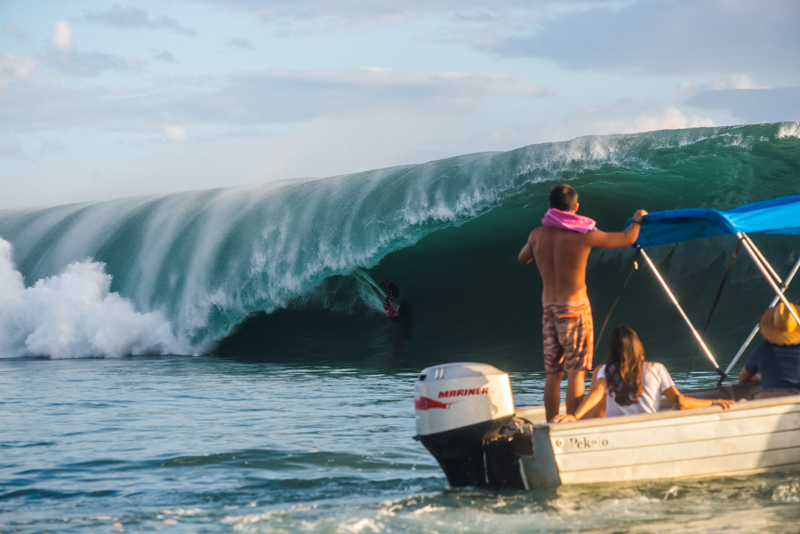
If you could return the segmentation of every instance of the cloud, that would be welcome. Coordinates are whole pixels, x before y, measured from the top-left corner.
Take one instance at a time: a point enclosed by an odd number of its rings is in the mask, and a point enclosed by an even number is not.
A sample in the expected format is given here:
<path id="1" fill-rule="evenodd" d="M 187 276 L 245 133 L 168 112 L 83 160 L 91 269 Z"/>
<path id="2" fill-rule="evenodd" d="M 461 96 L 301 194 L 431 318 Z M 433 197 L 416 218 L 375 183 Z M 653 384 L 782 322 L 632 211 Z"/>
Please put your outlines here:
<path id="1" fill-rule="evenodd" d="M 702 72 L 783 71 L 788 65 L 795 64 L 800 53 L 800 33 L 797 29 L 800 18 L 800 4 L 794 0 L 774 0 L 767 9 L 761 3 L 729 0 L 641 0 L 617 6 L 605 6 L 563 11 L 554 17 L 541 20 L 531 29 L 488 41 L 477 33 L 473 39 L 476 45 L 494 53 L 509 56 L 525 56 L 549 59 L 565 69 L 614 71 L 635 70 L 658 74 L 677 74 Z"/>
<path id="2" fill-rule="evenodd" d="M 21 28 L 17 24 L 13 22 L 7 22 L 3 27 L 3 33 L 10 38 L 14 39 L 18 41 L 23 42 L 29 40 L 30 36 Z"/>
<path id="3" fill-rule="evenodd" d="M 116 3 L 110 10 L 104 11 L 84 12 L 85 18 L 90 21 L 96 22 L 117 28 L 126 29 L 142 28 L 171 31 L 178 34 L 194 36 L 196 32 L 191 28 L 182 26 L 178 21 L 172 18 L 164 16 L 151 18 L 149 13 L 146 9 L 138 8 L 133 6 L 123 7 Z"/>
<path id="4" fill-rule="evenodd" d="M 264 20 L 283 19 L 316 19 L 332 17 L 349 18 L 401 17 L 405 15 L 441 12 L 464 11 L 471 9 L 492 9 L 524 7 L 531 3 L 526 0 L 496 0 L 492 2 L 481 0 L 408 0 L 401 2 L 390 0 L 350 0 L 346 2 L 332 2 L 328 0 L 308 0 L 304 2 L 297 2 L 293 0 L 206 0 L 207 3 L 216 4 L 229 10 L 247 13 L 257 16 Z"/>
<path id="5" fill-rule="evenodd" d="M 500 0 L 493 2 L 486 0 L 410 0 L 403 2 L 388 0 L 350 0 L 346 2 L 271 0 L 203 0 L 224 9 L 247 14 L 275 27 L 280 34 L 304 34 L 369 28 L 427 18 L 435 25 L 424 38 L 470 46 L 496 55 L 518 57 L 536 57 L 552 61 L 568 70 L 635 71 L 660 75 L 745 72 L 785 72 L 786 66 L 794 64 L 800 52 L 800 32 L 796 31 L 800 15 L 800 4 L 795 0 L 774 0 L 767 9 L 758 3 L 739 0 L 606 0 L 558 2 L 554 1 Z"/>
<path id="6" fill-rule="evenodd" d="M 563 10 L 565 6 L 580 6 L 586 3 L 582 0 L 541 0 L 534 2 L 526 0 L 407 0 L 400 2 L 393 0 L 350 0 L 342 2 L 334 2 L 327 0 L 310 0 L 299 2 L 292 0 L 201 0 L 226 10 L 253 16 L 264 23 L 279 25 L 281 33 L 298 33 L 302 34 L 360 29 L 405 22 L 411 20 L 440 15 L 483 21 L 495 17 L 498 13 L 521 12 L 544 13 Z M 594 0 L 591 5 L 616 4 L 616 0 Z"/>
<path id="7" fill-rule="evenodd" d="M 439 74 L 421 74 L 372 67 L 359 69 L 273 70 L 238 73 L 211 85 L 207 77 L 196 80 L 179 79 L 144 90 L 124 90 L 104 87 L 60 88 L 35 83 L 10 85 L 0 96 L 0 129 L 33 131 L 59 127 L 90 126 L 131 131 L 161 131 L 165 118 L 180 124 L 208 123 L 243 126 L 297 122 L 323 117 L 349 117 L 382 115 L 394 113 L 439 114 L 469 112 L 486 99 L 496 97 L 531 99 L 549 98 L 555 95 L 554 89 L 526 79 L 506 74 L 443 73 Z"/>
<path id="8" fill-rule="evenodd" d="M 587 121 L 585 130 L 599 135 L 612 134 L 631 134 L 652 131 L 714 126 L 713 120 L 693 115 L 688 117 L 675 107 L 668 107 L 662 111 L 652 112 L 644 112 L 618 116 L 602 121 Z"/>
<path id="9" fill-rule="evenodd" d="M 177 61 L 173 55 L 168 51 L 166 49 L 162 49 L 162 51 L 152 57 L 152 59 L 157 60 L 164 61 L 170 63 L 177 63 Z"/>
<path id="10" fill-rule="evenodd" d="M 239 74 L 231 77 L 231 84 L 222 92 L 225 96 L 245 105 L 252 119 L 267 122 L 287 122 L 323 116 L 349 116 L 370 113 L 385 113 L 400 110 L 415 110 L 431 112 L 473 109 L 482 99 L 500 95 L 524 98 L 547 98 L 555 95 L 555 89 L 522 78 L 505 74 L 478 74 L 453 72 L 429 75 L 372 67 L 353 69 L 284 70 L 279 69 Z"/>
<path id="11" fill-rule="evenodd" d="M 724 111 L 746 123 L 794 121 L 800 120 L 800 87 L 790 87 L 788 88 L 758 89 L 725 89 L 706 91 L 702 92 L 681 103 L 699 109 Z"/>
<path id="12" fill-rule="evenodd" d="M 686 99 L 703 92 L 708 91 L 715 91 L 727 89 L 755 89 L 759 88 L 750 76 L 742 74 L 735 74 L 722 79 L 718 79 L 710 83 L 700 84 L 696 84 L 689 82 L 684 82 L 673 87 L 673 93 L 679 98 Z"/>
<path id="13" fill-rule="evenodd" d="M 758 87 L 750 76 L 744 75 L 732 75 L 727 78 L 715 81 L 712 85 L 712 90 L 733 89 L 754 89 Z"/>
<path id="14" fill-rule="evenodd" d="M 72 27 L 65 21 L 58 20 L 54 23 L 51 29 L 52 33 L 47 51 L 47 60 L 52 67 L 67 75 L 82 77 L 89 77 L 96 76 L 105 70 L 120 71 L 136 71 L 141 69 L 143 62 L 135 56 L 123 57 L 92 51 L 88 52 L 78 51 L 74 41 Z"/>
<path id="15" fill-rule="evenodd" d="M 53 25 L 51 30 L 52 34 L 49 44 L 53 49 L 64 52 L 70 52 L 74 50 L 75 46 L 73 36 L 73 32 L 69 24 L 65 21 L 57 20 Z"/>
<path id="16" fill-rule="evenodd" d="M 251 43 L 247 39 L 243 38 L 231 38 L 226 42 L 227 46 L 240 49 L 247 50 L 255 51 L 255 49 Z"/>
<path id="17" fill-rule="evenodd" d="M 673 107 L 669 107 L 661 113 L 656 115 L 641 115 L 633 119 L 632 124 L 626 129 L 618 130 L 622 133 L 635 132 L 652 131 L 670 129 L 681 129 L 699 127 L 709 127 L 715 125 L 711 119 L 704 119 L 695 115 L 687 117 L 679 110 Z"/>
<path id="18" fill-rule="evenodd" d="M 581 109 L 574 116 L 563 119 L 549 129 L 546 139 L 570 139 L 578 136 L 587 135 L 629 134 L 661 130 L 714 126 L 713 120 L 695 114 L 687 115 L 675 107 L 661 101 L 621 99 L 605 105 Z"/>
<path id="19" fill-rule="evenodd" d="M 6 86 L 10 80 L 31 80 L 34 76 L 36 72 L 36 65 L 32 60 L 10 54 L 0 54 L 0 87 Z"/>
<path id="20" fill-rule="evenodd" d="M 297 36 L 325 32 L 343 32 L 417 20 L 433 21 L 432 29 L 421 37 L 432 41 L 453 43 L 504 56 L 543 58 L 570 70 L 637 71 L 660 75 L 691 74 L 706 72 L 785 72 L 786 66 L 794 64 L 800 52 L 800 32 L 796 31 L 800 17 L 800 4 L 795 0 L 773 0 L 766 9 L 761 3 L 741 0 L 591 0 L 587 1 L 525 0 L 349 0 L 341 2 L 325 0 L 199 0 L 229 11 L 246 14 L 274 27 L 279 35 Z"/>
<path id="21" fill-rule="evenodd" d="M 184 142 L 190 137 L 186 131 L 183 127 L 175 125 L 171 125 L 162 127 L 164 136 L 161 141 Z"/>

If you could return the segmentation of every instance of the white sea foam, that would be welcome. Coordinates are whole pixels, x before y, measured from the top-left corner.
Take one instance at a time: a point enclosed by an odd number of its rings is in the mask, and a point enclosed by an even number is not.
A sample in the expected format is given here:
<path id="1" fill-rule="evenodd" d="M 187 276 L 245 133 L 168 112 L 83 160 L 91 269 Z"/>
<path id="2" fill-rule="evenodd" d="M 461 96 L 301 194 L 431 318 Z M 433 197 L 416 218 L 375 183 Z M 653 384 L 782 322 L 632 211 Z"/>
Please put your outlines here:
<path id="1" fill-rule="evenodd" d="M 39 280 L 32 287 L 25 287 L 21 273 L 15 269 L 12 259 L 12 246 L 6 241 L 0 238 L 0 357 L 47 356 L 55 358 L 104 357 L 149 354 L 191 354 L 191 347 L 173 334 L 171 324 L 162 312 L 138 313 L 131 302 L 110 290 L 112 279 L 102 263 L 89 261 L 71 263 L 58 275 Z"/>
<path id="2" fill-rule="evenodd" d="M 791 137 L 800 138 L 800 123 L 796 122 L 794 123 L 788 123 L 781 125 L 778 132 L 777 137 L 782 138 Z"/>
<path id="3" fill-rule="evenodd" d="M 371 519 L 365 518 L 354 522 L 340 525 L 338 531 L 343 532 L 350 532 L 355 534 L 363 532 L 379 532 L 384 529 L 384 525 Z"/>

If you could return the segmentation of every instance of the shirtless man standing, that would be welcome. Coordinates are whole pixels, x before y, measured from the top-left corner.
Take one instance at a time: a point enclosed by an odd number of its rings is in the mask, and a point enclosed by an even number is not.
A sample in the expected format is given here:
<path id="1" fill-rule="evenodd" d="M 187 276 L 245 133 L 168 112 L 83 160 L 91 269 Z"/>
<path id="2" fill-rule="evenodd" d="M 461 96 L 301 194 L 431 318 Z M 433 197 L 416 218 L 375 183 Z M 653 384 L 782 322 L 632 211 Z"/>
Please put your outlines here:
<path id="1" fill-rule="evenodd" d="M 593 323 L 585 280 L 585 274 L 588 257 L 592 248 L 615 248 L 633 245 L 639 236 L 640 224 L 630 224 L 624 232 L 608 233 L 595 229 L 594 221 L 576 214 L 579 206 L 577 192 L 569 185 L 559 185 L 552 190 L 549 197 L 550 209 L 542 222 L 546 225 L 532 231 L 518 258 L 520 263 L 527 264 L 535 260 L 543 281 L 543 338 L 546 380 L 544 398 L 547 421 L 558 414 L 560 402 L 560 387 L 564 371 L 569 373 L 566 400 L 567 414 L 573 414 L 583 400 L 585 372 L 592 369 L 593 347 Z M 647 212 L 640 209 L 633 214 L 633 223 L 640 223 Z"/>

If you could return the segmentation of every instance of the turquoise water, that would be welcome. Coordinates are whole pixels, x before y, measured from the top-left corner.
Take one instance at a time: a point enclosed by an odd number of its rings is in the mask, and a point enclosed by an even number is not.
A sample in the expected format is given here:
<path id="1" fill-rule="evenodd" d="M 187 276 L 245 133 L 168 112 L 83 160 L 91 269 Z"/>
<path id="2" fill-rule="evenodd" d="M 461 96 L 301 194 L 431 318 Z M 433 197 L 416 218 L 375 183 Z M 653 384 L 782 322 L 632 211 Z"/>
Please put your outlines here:
<path id="1" fill-rule="evenodd" d="M 403 370 L 268 364 L 205 356 L 78 360 L 0 360 L 0 429 L 0 532 L 224 532 L 551 532 L 796 532 L 800 506 L 800 474 L 778 474 L 719 480 L 654 482 L 642 484 L 562 488 L 550 492 L 504 493 L 448 489 L 443 474 L 425 449 L 414 440 L 413 395 L 414 372 Z M 517 404 L 533 404 L 541 397 L 542 373 L 514 373 L 512 383 Z M 694 379 L 695 384 L 713 381 L 714 376 L 703 372 Z"/>
<path id="2" fill-rule="evenodd" d="M 569 181 L 580 191 L 581 212 L 596 219 L 601 229 L 618 230 L 635 209 L 723 208 L 800 192 L 800 124 L 786 123 L 587 138 L 338 177 L 47 208 L 0 211 L 0 532 L 368 532 L 719 532 L 795 532 L 800 509 L 800 474 L 784 473 L 733 479 L 567 488 L 541 493 L 495 493 L 450 489 L 431 456 L 414 440 L 413 383 L 420 368 L 448 361 L 486 361 L 511 373 L 516 405 L 540 405 L 543 382 L 538 298 L 542 287 L 534 267 L 516 263 L 517 252 L 546 209 L 546 196 L 554 182 Z M 692 377 L 684 378 L 695 344 L 649 272 L 636 271 L 611 321 L 638 330 L 650 358 L 666 363 L 681 389 L 713 384 L 717 377 L 699 356 Z M 703 325 L 734 242 L 717 238 L 656 248 L 649 251 L 696 325 Z M 706 340 L 724 367 L 772 297 L 769 288 L 746 257 L 738 260 Z M 631 250 L 592 253 L 587 277 L 596 323 L 601 322 L 631 268 Z M 786 273 L 800 254 L 796 237 L 753 236 L 778 271 Z M 388 321 L 373 283 L 392 279 L 400 288 L 401 319 Z M 786 294 L 800 299 L 800 284 Z"/>

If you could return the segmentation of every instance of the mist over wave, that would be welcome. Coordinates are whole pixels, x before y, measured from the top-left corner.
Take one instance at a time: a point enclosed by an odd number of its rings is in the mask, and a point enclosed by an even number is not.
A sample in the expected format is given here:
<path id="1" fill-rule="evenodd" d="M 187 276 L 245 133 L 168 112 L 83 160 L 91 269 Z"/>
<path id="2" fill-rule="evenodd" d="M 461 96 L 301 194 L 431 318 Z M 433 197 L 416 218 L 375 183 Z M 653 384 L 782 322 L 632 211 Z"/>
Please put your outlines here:
<path id="1" fill-rule="evenodd" d="M 0 356 L 46 355 L 56 357 L 118 356 L 128 354 L 202 354 L 216 349 L 235 352 L 245 346 L 273 348 L 304 357 L 314 351 L 392 351 L 408 346 L 429 356 L 529 352 L 537 340 L 530 324 L 539 289 L 536 271 L 514 263 L 519 248 L 546 208 L 546 196 L 554 182 L 570 181 L 581 194 L 581 212 L 597 219 L 601 229 L 618 230 L 635 208 L 655 210 L 698 206 L 726 209 L 745 203 L 799 192 L 800 144 L 798 123 L 654 132 L 634 135 L 583 137 L 569 142 L 534 145 L 508 152 L 472 154 L 438 161 L 315 180 L 297 180 L 240 188 L 230 188 L 54 207 L 0 211 L 0 237 L 9 243 L 0 262 L 0 286 L 11 288 L 0 302 Z M 710 268 L 717 269 L 730 245 L 717 239 L 709 246 L 682 245 L 653 252 L 673 274 L 687 280 Z M 618 288 L 617 279 L 627 271 L 628 250 L 593 254 L 589 276 L 596 317 Z M 383 315 L 375 279 L 393 279 L 401 288 L 402 322 L 389 323 Z M 780 268 L 790 260 L 794 246 L 776 239 L 765 244 Z M 749 291 L 754 274 L 746 269 L 739 274 L 742 291 Z M 654 329 L 675 330 L 672 319 Z M 704 278 L 691 287 L 706 288 L 710 278 Z"/>

